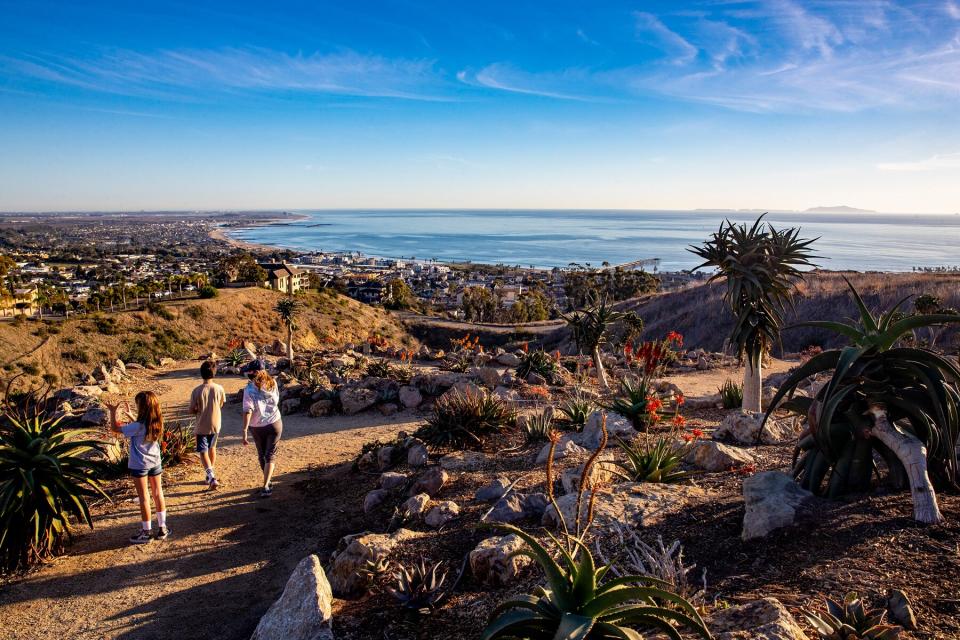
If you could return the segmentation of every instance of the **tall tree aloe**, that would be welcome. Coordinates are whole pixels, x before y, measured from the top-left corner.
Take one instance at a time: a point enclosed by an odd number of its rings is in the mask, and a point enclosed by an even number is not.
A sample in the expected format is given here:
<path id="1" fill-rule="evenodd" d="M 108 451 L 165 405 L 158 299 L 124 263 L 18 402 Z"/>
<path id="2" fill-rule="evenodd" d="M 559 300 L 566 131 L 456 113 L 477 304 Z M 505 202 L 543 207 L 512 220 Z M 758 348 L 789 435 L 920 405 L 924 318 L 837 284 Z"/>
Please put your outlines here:
<path id="1" fill-rule="evenodd" d="M 800 239 L 798 228 L 777 230 L 760 216 L 751 227 L 733 224 L 728 220 L 700 247 L 691 246 L 688 250 L 705 261 L 693 270 L 711 267 L 717 271 L 708 281 L 726 279 L 725 300 L 735 316 L 735 322 L 730 338 L 745 361 L 743 392 L 743 412 L 761 412 L 762 372 L 762 356 L 778 338 L 795 284 L 803 276 L 799 268 L 813 266 L 810 245 L 817 239 Z"/>
<path id="2" fill-rule="evenodd" d="M 301 309 L 301 305 L 299 301 L 290 294 L 277 302 L 275 309 L 287 329 L 287 341 L 286 348 L 288 360 L 293 361 L 293 334 L 297 327 L 296 320 Z"/>
<path id="3" fill-rule="evenodd" d="M 875 469 L 874 451 L 886 461 L 891 481 L 897 486 L 911 488 L 915 519 L 923 523 L 941 522 L 934 485 L 956 487 L 958 470 L 956 447 L 960 425 L 960 368 L 956 363 L 928 349 L 899 345 L 915 329 L 960 322 L 960 317 L 949 314 L 925 314 L 896 319 L 904 300 L 875 318 L 851 284 L 847 282 L 860 313 L 859 321 L 848 324 L 825 321 L 806 322 L 796 326 L 812 326 L 830 330 L 850 338 L 850 346 L 821 353 L 793 372 L 779 390 L 770 406 L 777 406 L 788 394 L 791 398 L 785 406 L 807 415 L 809 428 L 801 436 L 794 459 L 794 475 L 804 488 L 818 493 L 827 477 L 826 493 L 831 497 L 868 488 Z M 792 398 L 799 385 L 808 377 L 831 371 L 831 379 L 811 398 Z"/>

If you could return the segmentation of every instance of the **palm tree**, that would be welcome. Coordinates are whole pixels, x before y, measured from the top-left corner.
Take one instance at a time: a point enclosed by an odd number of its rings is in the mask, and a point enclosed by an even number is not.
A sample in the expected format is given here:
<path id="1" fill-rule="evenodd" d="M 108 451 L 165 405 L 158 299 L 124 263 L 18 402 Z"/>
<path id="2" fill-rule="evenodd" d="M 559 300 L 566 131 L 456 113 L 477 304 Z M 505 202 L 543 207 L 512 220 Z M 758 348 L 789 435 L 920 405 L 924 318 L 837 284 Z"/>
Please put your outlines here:
<path id="1" fill-rule="evenodd" d="M 600 352 L 600 348 L 606 341 L 608 327 L 621 319 L 623 314 L 612 309 L 604 297 L 589 307 L 582 310 L 573 312 L 562 316 L 571 330 L 578 349 L 581 353 L 585 351 L 590 354 L 597 371 L 598 380 L 603 388 L 609 388 Z"/>
<path id="2" fill-rule="evenodd" d="M 954 361 L 925 348 L 901 345 L 914 329 L 960 322 L 960 316 L 941 313 L 899 317 L 898 310 L 905 300 L 875 318 L 851 284 L 847 282 L 860 313 L 859 322 L 850 324 L 822 321 L 805 322 L 797 326 L 813 326 L 830 330 L 850 338 L 852 345 L 819 354 L 797 369 L 781 386 L 770 407 L 774 407 L 808 377 L 832 370 L 832 378 L 811 398 L 794 398 L 784 405 L 807 416 L 809 428 L 801 436 L 795 456 L 794 475 L 803 487 L 818 493 L 829 471 L 828 496 L 869 489 L 876 451 L 886 462 L 890 479 L 899 487 L 911 487 L 915 519 L 928 524 L 942 521 L 933 484 L 957 488 L 958 465 L 955 447 L 960 429 L 960 369 Z"/>
<path id="3" fill-rule="evenodd" d="M 276 305 L 274 309 L 280 316 L 281 320 L 287 328 L 287 358 L 291 363 L 293 360 L 293 333 L 296 328 L 296 318 L 300 310 L 300 302 L 290 294 L 279 301 Z"/>
<path id="4" fill-rule="evenodd" d="M 799 228 L 777 231 L 772 225 L 763 223 L 763 213 L 749 229 L 745 224 L 735 225 L 728 220 L 722 223 L 718 231 L 700 247 L 691 246 L 688 250 L 705 260 L 692 271 L 707 267 L 717 269 L 707 282 L 723 278 L 726 282 L 725 300 L 735 316 L 735 323 L 729 339 L 736 344 L 739 357 L 746 356 L 743 386 L 743 412 L 761 412 L 762 372 L 762 356 L 778 340 L 785 313 L 797 280 L 803 279 L 799 267 L 813 266 L 810 246 L 815 240 L 799 239 Z"/>

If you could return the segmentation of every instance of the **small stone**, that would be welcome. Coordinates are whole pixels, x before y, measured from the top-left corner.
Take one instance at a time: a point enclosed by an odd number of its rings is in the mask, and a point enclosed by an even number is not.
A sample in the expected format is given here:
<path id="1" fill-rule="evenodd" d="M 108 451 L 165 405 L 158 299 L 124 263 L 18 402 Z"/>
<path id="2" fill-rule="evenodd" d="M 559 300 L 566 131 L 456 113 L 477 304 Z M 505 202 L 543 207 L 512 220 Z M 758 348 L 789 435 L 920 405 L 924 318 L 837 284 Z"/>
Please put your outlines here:
<path id="1" fill-rule="evenodd" d="M 364 500 L 363 507 L 364 513 L 369 513 L 377 508 L 385 502 L 390 495 L 390 491 L 386 489 L 376 489 L 367 493 Z"/>
<path id="2" fill-rule="evenodd" d="M 522 539 L 512 533 L 512 535 L 492 537 L 481 541 L 469 555 L 469 563 L 474 577 L 482 584 L 493 587 L 501 587 L 510 584 L 518 577 L 525 567 L 529 566 L 532 562 L 529 557 L 516 554 L 525 548 L 525 544 Z"/>
<path id="3" fill-rule="evenodd" d="M 424 521 L 429 527 L 438 528 L 446 524 L 455 518 L 460 512 L 459 506 L 454 501 L 443 501 L 429 511 L 425 517 Z"/>
<path id="4" fill-rule="evenodd" d="M 528 384 L 538 386 L 542 386 L 547 384 L 548 382 L 546 378 L 540 374 L 535 372 L 530 372 L 527 376 L 526 380 Z"/>
<path id="5" fill-rule="evenodd" d="M 424 493 L 420 493 L 407 499 L 400 508 L 400 513 L 407 518 L 413 518 L 421 516 L 425 512 L 430 501 L 430 496 Z"/>
<path id="6" fill-rule="evenodd" d="M 715 640 L 810 640 L 787 609 L 778 599 L 768 597 L 739 606 L 719 610 L 706 620 L 707 626 L 714 635 Z"/>
<path id="7" fill-rule="evenodd" d="M 320 417 L 329 415 L 332 409 L 332 401 L 328 398 L 322 398 L 317 400 L 310 405 L 309 412 L 312 417 Z"/>
<path id="8" fill-rule="evenodd" d="M 526 517 L 537 519 L 541 519 L 549 503 L 549 497 L 544 493 L 539 493 L 521 495 L 521 506 Z"/>
<path id="9" fill-rule="evenodd" d="M 504 366 L 511 367 L 517 367 L 520 363 L 520 358 L 512 353 L 504 353 L 496 357 L 496 361 L 500 364 Z"/>
<path id="10" fill-rule="evenodd" d="M 394 461 L 394 457 L 396 450 L 394 446 L 381 446 L 377 451 L 377 465 L 379 470 L 384 471 L 392 467 Z"/>
<path id="11" fill-rule="evenodd" d="M 379 487 L 388 490 L 397 488 L 403 486 L 407 481 L 407 477 L 405 474 L 397 472 L 392 472 L 388 471 L 380 475 L 379 482 Z"/>
<path id="12" fill-rule="evenodd" d="M 419 493 L 425 493 L 432 496 L 439 492 L 449 479 L 449 473 L 440 467 L 432 467 L 420 475 L 410 491 L 409 495 L 415 495 Z"/>
<path id="13" fill-rule="evenodd" d="M 428 452 L 426 447 L 420 442 L 409 447 L 407 454 L 407 464 L 412 467 L 417 468 L 424 466 L 428 460 Z"/>
<path id="14" fill-rule="evenodd" d="M 408 385 L 400 386 L 398 393 L 398 398 L 400 402 L 405 408 L 412 409 L 419 407 L 422 402 L 422 395 L 416 387 Z"/>
<path id="15" fill-rule="evenodd" d="M 891 589 L 888 593 L 887 606 L 887 610 L 891 620 L 909 630 L 917 630 L 917 621 L 909 599 L 905 592 L 899 589 Z"/>
<path id="16" fill-rule="evenodd" d="M 511 484 L 508 478 L 504 477 L 499 477 L 475 491 L 474 499 L 479 502 L 488 502 L 497 501 L 501 499 Z"/>
<path id="17" fill-rule="evenodd" d="M 778 471 L 766 471 L 751 476 L 743 480 L 743 492 L 745 507 L 742 536 L 744 541 L 763 537 L 775 530 L 794 524 L 797 513 L 803 504 L 812 498 L 812 494 L 799 486 L 790 475 Z"/>
<path id="18" fill-rule="evenodd" d="M 577 444 L 568 438 L 564 438 L 557 445 L 554 452 L 554 460 L 565 458 L 570 456 L 587 454 L 587 450 Z M 550 456 L 550 443 L 543 447 L 536 460 L 536 464 L 545 464 Z"/>
<path id="19" fill-rule="evenodd" d="M 496 503 L 491 511 L 483 517 L 483 522 L 490 522 L 513 523 L 524 519 L 526 515 L 521 499 L 517 494 L 511 494 L 501 499 Z"/>

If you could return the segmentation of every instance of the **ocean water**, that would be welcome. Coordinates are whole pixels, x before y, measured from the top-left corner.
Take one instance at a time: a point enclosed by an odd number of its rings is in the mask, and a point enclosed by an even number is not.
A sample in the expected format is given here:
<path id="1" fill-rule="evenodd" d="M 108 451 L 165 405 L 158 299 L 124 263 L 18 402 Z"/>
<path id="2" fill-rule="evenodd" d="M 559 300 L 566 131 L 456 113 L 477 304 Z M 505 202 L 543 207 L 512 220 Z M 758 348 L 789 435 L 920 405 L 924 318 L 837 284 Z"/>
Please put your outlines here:
<path id="1" fill-rule="evenodd" d="M 233 238 L 296 250 L 340 252 L 358 251 L 367 255 L 542 267 L 566 266 L 573 262 L 598 266 L 604 261 L 617 264 L 659 257 L 659 270 L 669 271 L 693 268 L 699 262 L 686 248 L 702 242 L 728 217 L 731 221 L 752 223 L 758 214 L 751 212 L 713 211 L 430 210 L 295 211 L 305 219 L 231 231 Z M 855 213 L 769 213 L 765 219 L 776 227 L 801 226 L 801 237 L 820 238 L 813 246 L 820 257 L 817 264 L 826 269 L 909 271 L 916 267 L 938 267 L 960 265 L 960 215 L 927 215 Z"/>

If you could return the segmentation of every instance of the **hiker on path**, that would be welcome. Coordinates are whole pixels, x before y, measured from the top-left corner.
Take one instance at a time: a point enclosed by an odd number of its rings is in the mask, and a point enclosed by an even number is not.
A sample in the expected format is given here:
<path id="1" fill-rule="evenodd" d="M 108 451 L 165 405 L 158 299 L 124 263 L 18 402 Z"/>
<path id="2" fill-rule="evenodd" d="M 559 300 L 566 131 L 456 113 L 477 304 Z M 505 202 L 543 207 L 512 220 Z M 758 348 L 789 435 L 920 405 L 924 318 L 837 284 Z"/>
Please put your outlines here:
<path id="1" fill-rule="evenodd" d="M 189 409 L 190 413 L 197 416 L 195 428 L 196 440 L 196 448 L 206 473 L 206 482 L 210 489 L 217 489 L 220 485 L 215 475 L 216 445 L 221 426 L 221 410 L 226 401 L 226 396 L 223 387 L 213 381 L 217 371 L 215 362 L 207 360 L 202 363 L 200 371 L 203 382 L 192 391 Z"/>
<path id="2" fill-rule="evenodd" d="M 166 525 L 166 509 L 162 486 L 161 442 L 164 432 L 162 413 L 158 397 L 151 391 L 142 391 L 135 396 L 137 412 L 135 421 L 120 425 L 117 414 L 118 404 L 107 404 L 110 416 L 110 427 L 113 432 L 124 435 L 129 441 L 129 457 L 128 468 L 137 492 L 141 516 L 141 530 L 128 540 L 133 544 L 145 544 L 155 538 L 160 540 L 168 538 L 169 530 Z M 152 524 L 150 499 L 151 493 L 155 504 L 158 528 L 155 534 L 151 533 Z M 128 417 L 132 417 L 128 408 L 126 412 Z"/>
<path id="3" fill-rule="evenodd" d="M 248 430 L 256 446 L 259 463 L 263 473 L 263 485 L 260 493 L 261 497 L 267 498 L 272 495 L 272 478 L 275 468 L 278 444 L 282 434 L 282 424 L 279 406 L 279 393 L 277 384 L 267 371 L 262 361 L 256 360 L 244 367 L 251 381 L 244 390 L 242 410 L 243 416 L 243 445 L 249 445 Z"/>

